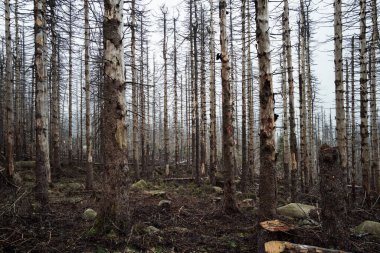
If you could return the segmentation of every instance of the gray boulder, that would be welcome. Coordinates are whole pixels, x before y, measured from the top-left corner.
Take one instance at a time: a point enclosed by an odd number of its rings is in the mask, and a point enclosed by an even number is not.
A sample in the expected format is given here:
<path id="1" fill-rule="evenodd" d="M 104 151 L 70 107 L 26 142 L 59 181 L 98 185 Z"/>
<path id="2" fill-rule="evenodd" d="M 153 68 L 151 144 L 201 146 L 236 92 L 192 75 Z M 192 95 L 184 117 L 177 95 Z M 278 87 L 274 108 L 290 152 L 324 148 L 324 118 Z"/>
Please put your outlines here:
<path id="1" fill-rule="evenodd" d="M 380 237 L 380 224 L 379 222 L 371 221 L 368 220 L 363 222 L 362 223 L 354 228 L 355 235 L 356 234 L 360 235 L 363 234 L 371 234 L 377 237 Z"/>
<path id="2" fill-rule="evenodd" d="M 300 219 L 304 219 L 309 217 L 311 211 L 317 209 L 315 206 L 298 203 L 291 203 L 284 206 L 277 208 L 277 214 L 293 218 Z"/>
<path id="3" fill-rule="evenodd" d="M 97 216 L 97 212 L 94 210 L 90 208 L 89 208 L 85 210 L 83 214 L 83 218 L 87 221 L 91 221 L 95 220 L 96 216 Z"/>

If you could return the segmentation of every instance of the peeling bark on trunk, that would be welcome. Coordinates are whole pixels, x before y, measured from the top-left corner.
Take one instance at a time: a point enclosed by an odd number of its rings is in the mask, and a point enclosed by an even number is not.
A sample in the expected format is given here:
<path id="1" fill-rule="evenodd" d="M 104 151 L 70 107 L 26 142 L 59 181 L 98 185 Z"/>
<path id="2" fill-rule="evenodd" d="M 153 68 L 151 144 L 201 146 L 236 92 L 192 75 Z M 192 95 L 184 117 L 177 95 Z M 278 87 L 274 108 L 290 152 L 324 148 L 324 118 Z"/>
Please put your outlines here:
<path id="1" fill-rule="evenodd" d="M 292 50 L 290 37 L 289 16 L 289 10 L 288 1 L 284 0 L 284 8 L 285 30 L 285 36 L 286 50 L 288 82 L 289 98 L 289 112 L 290 116 L 289 121 L 290 129 L 290 153 L 291 159 L 290 163 L 291 167 L 291 195 L 292 201 L 296 201 L 297 187 L 298 155 L 297 147 L 296 130 L 295 117 L 294 94 L 294 81 L 293 77 L 292 54 Z"/>
<path id="2" fill-rule="evenodd" d="M 233 110 L 231 94 L 230 73 L 231 68 L 230 65 L 230 61 L 228 51 L 228 42 L 226 30 L 226 9 L 227 5 L 225 0 L 219 0 L 219 17 L 221 53 L 222 69 L 221 75 L 222 81 L 222 103 L 223 125 L 223 151 L 224 193 L 223 209 L 225 213 L 233 213 L 238 211 L 235 197 L 234 168 L 233 158 L 234 146 L 234 137 L 233 114 Z"/>
<path id="3" fill-rule="evenodd" d="M 126 117 L 126 106 L 125 93 L 126 87 L 124 77 L 123 31 L 123 2 L 112 0 L 105 0 L 104 5 L 103 35 L 104 51 L 104 111 L 102 115 L 104 124 L 103 138 L 104 148 L 104 178 L 102 186 L 102 196 L 100 206 L 100 211 L 97 223 L 103 232 L 106 232 L 115 226 L 120 226 L 122 214 L 126 209 L 121 207 L 126 203 L 125 195 L 128 169 L 127 152 L 127 130 L 125 121 Z"/>
<path id="4" fill-rule="evenodd" d="M 269 33 L 269 25 L 268 0 L 255 0 L 256 14 L 256 37 L 258 45 L 257 51 L 259 63 L 259 83 L 260 91 L 259 95 L 260 103 L 260 170 L 259 193 L 259 212 L 260 219 L 267 219 L 273 217 L 276 212 L 276 192 L 275 149 L 274 132 L 275 128 L 274 115 L 274 100 L 272 76 L 271 65 L 271 59 Z"/>
<path id="5" fill-rule="evenodd" d="M 35 70 L 36 90 L 35 99 L 36 147 L 36 169 L 35 167 L 36 180 L 35 195 L 40 207 L 46 209 L 48 204 L 48 173 L 50 170 L 49 149 L 47 127 L 48 123 L 47 116 L 47 91 L 46 74 L 44 56 L 46 39 L 43 31 L 46 29 L 46 0 L 34 0 L 35 39 L 35 54 L 34 58 L 35 62 Z"/>

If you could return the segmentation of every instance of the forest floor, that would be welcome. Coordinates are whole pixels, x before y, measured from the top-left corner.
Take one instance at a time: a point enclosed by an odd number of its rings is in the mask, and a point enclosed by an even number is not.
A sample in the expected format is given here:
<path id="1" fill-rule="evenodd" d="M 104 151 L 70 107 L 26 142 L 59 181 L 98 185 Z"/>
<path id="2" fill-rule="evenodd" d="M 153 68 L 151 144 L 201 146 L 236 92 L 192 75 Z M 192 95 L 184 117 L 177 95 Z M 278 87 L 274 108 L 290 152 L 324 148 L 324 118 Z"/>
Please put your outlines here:
<path id="1" fill-rule="evenodd" d="M 33 193 L 34 177 L 32 169 L 17 170 L 22 180 L 22 184 L 15 190 L 0 189 L 0 252 L 153 252 L 257 252 L 257 221 L 256 212 L 257 208 L 256 193 L 236 195 L 241 212 L 234 215 L 226 215 L 221 212 L 222 194 L 219 189 L 206 184 L 198 187 L 192 182 L 173 181 L 165 182 L 161 180 L 150 181 L 142 187 L 131 189 L 128 195 L 128 207 L 126 220 L 129 225 L 125 231 L 118 231 L 117 227 L 105 235 L 98 235 L 94 229 L 94 221 L 86 221 L 83 217 L 83 213 L 88 207 L 98 211 L 99 192 L 84 190 L 85 174 L 84 169 L 78 167 L 64 168 L 64 173 L 59 181 L 51 185 L 49 190 L 50 204 L 50 211 L 43 214 L 35 212 L 35 205 Z M 295 229 L 279 235 L 278 239 L 299 243 L 327 247 L 323 240 L 323 232 L 318 224 L 303 226 L 297 225 Z M 351 235 L 346 250 L 353 252 L 380 252 L 380 239 L 368 235 L 359 237 Z M 379 221 L 380 217 L 379 209 L 366 210 L 357 208 L 351 212 L 347 222 L 350 227 L 355 226 L 367 219 Z M 158 206 L 161 200 L 168 200 L 171 204 Z M 101 178 L 97 170 L 95 178 Z M 96 182 L 97 187 L 102 182 Z"/>

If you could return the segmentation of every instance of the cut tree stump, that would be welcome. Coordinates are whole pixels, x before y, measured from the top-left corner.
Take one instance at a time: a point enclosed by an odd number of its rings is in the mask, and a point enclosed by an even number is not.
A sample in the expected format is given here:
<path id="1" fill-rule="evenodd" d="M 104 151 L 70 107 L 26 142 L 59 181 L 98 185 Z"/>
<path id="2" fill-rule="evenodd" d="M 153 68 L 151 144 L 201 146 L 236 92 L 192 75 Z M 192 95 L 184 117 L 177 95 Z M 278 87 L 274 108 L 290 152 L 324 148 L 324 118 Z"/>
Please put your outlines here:
<path id="1" fill-rule="evenodd" d="M 349 253 L 346 251 L 332 249 L 322 248 L 314 246 L 305 245 L 290 243 L 292 242 L 280 241 L 270 241 L 265 243 L 265 252 L 268 253 L 280 253 L 284 252 L 295 253 L 342 253 Z"/>
<path id="2" fill-rule="evenodd" d="M 340 155 L 337 147 L 331 147 L 325 144 L 321 146 L 319 153 L 320 179 L 321 207 L 321 219 L 322 227 L 327 245 L 332 245 L 333 247 L 340 248 L 347 245 L 348 231 L 346 223 L 346 208 L 345 196 L 346 198 L 345 190 L 344 173 L 340 163 Z"/>

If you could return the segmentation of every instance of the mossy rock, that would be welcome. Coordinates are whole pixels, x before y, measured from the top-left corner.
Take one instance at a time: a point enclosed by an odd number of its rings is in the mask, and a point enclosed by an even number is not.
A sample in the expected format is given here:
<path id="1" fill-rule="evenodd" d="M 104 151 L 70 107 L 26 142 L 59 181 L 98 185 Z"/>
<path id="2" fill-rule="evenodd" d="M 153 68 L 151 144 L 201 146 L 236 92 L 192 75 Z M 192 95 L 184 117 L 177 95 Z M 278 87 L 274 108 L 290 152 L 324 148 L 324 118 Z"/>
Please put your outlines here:
<path id="1" fill-rule="evenodd" d="M 363 222 L 362 223 L 354 228 L 355 235 L 356 234 L 370 234 L 380 238 L 380 224 L 379 222 L 371 221 L 368 220 Z"/>
<path id="2" fill-rule="evenodd" d="M 152 190 L 150 191 L 144 191 L 144 194 L 149 195 L 155 197 L 161 197 L 165 196 L 166 192 L 161 190 Z"/>
<path id="3" fill-rule="evenodd" d="M 277 214 L 293 218 L 300 219 L 304 219 L 308 218 L 311 211 L 316 209 L 316 207 L 315 206 L 298 203 L 291 203 L 284 206 L 277 208 Z"/>
<path id="4" fill-rule="evenodd" d="M 83 218 L 87 221 L 91 221 L 95 220 L 96 216 L 97 216 L 97 212 L 94 210 L 90 208 L 89 208 L 85 210 L 83 214 Z"/>
<path id="5" fill-rule="evenodd" d="M 217 186 L 213 186 L 213 189 L 215 193 L 219 194 L 223 194 L 223 189 L 222 188 Z"/>
<path id="6" fill-rule="evenodd" d="M 157 228 L 153 226 L 149 226 L 145 228 L 144 231 L 145 232 L 150 235 L 155 234 L 161 231 L 160 230 L 160 229 Z"/>
<path id="7" fill-rule="evenodd" d="M 132 184 L 131 188 L 136 189 L 143 190 L 148 188 L 148 185 L 146 181 L 142 179 L 138 181 L 133 184 Z"/>

